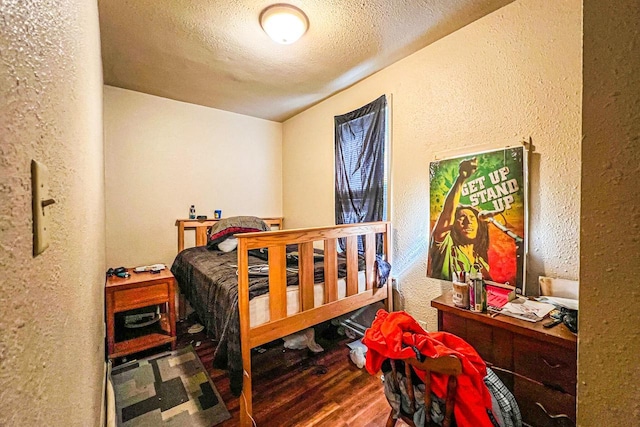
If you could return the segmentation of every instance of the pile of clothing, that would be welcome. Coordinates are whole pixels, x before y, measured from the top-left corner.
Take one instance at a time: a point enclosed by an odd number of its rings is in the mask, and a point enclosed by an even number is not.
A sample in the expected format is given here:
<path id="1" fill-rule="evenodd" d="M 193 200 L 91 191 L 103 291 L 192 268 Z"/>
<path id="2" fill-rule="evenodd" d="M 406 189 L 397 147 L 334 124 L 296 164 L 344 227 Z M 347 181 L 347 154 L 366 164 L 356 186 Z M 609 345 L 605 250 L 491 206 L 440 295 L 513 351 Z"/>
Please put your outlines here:
<path id="1" fill-rule="evenodd" d="M 413 317 L 403 311 L 390 313 L 384 310 L 379 310 L 371 326 L 366 332 L 362 341 L 367 346 L 366 367 L 370 374 L 375 375 L 382 370 L 385 374 L 388 359 L 403 359 L 415 357 L 423 361 L 425 357 L 434 358 L 453 355 L 461 361 L 463 371 L 457 378 L 457 388 L 454 407 L 454 417 L 458 427 L 520 427 L 522 424 L 520 411 L 514 397 L 494 373 L 487 368 L 485 363 L 472 346 L 457 336 L 446 332 L 426 332 Z M 448 376 L 431 372 L 432 409 L 430 408 L 433 421 L 441 419 L 447 390 Z M 419 426 L 424 424 L 424 398 L 420 409 L 420 397 L 425 393 L 424 386 L 426 372 L 413 367 L 414 391 L 418 408 L 414 414 L 414 422 Z M 385 395 L 397 414 L 404 401 L 408 401 L 406 389 L 394 390 L 393 381 L 385 381 Z"/>

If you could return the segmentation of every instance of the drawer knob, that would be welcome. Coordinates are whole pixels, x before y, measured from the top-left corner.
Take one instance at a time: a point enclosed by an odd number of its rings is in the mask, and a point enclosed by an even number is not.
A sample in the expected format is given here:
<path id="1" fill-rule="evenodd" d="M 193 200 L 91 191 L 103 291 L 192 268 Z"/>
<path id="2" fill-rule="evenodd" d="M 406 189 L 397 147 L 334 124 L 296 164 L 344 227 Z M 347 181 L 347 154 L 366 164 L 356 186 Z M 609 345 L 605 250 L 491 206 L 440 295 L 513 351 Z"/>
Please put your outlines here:
<path id="1" fill-rule="evenodd" d="M 566 418 L 567 420 L 572 421 L 570 417 L 566 414 L 560 414 L 554 415 L 550 414 L 540 402 L 536 402 L 534 403 L 542 409 L 542 410 L 549 418 L 554 419 Z"/>
<path id="2" fill-rule="evenodd" d="M 553 364 L 549 362 L 543 357 L 542 359 L 545 364 L 549 367 L 553 369 L 555 369 L 561 367 L 561 364 Z"/>

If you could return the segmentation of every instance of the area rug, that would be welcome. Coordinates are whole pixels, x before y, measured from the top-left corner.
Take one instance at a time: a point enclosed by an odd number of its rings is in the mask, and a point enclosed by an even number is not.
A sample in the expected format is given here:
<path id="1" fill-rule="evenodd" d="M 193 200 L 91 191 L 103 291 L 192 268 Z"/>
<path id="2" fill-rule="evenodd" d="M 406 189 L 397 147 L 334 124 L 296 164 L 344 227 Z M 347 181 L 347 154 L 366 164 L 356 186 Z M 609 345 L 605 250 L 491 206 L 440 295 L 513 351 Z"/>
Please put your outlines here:
<path id="1" fill-rule="evenodd" d="M 200 427 L 211 427 L 229 419 L 230 415 L 212 381 L 193 348 L 189 346 L 182 349 L 127 363 L 113 368 L 111 377 L 115 391 L 116 410 L 118 426 L 125 427 L 154 427 L 158 426 L 177 427 L 189 426 Z"/>

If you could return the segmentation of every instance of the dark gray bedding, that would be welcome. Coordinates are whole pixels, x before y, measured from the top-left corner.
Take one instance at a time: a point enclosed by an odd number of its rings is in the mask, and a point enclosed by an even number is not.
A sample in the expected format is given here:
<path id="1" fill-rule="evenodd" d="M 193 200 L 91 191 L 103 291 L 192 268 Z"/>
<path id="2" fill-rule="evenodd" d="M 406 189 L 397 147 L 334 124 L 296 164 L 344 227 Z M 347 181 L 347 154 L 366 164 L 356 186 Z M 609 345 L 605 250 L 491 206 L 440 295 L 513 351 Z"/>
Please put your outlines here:
<path id="1" fill-rule="evenodd" d="M 176 278 L 180 290 L 192 306 L 205 327 L 208 334 L 218 340 L 213 362 L 215 367 L 228 370 L 231 381 L 231 388 L 234 395 L 239 395 L 242 387 L 242 364 L 240 342 L 238 308 L 238 281 L 236 271 L 237 251 L 225 252 L 208 249 L 204 246 L 187 249 L 179 253 L 170 269 Z M 253 296 L 268 292 L 268 277 L 261 277 L 252 281 L 249 293 Z M 250 263 L 264 263 L 264 261 L 250 256 Z"/>

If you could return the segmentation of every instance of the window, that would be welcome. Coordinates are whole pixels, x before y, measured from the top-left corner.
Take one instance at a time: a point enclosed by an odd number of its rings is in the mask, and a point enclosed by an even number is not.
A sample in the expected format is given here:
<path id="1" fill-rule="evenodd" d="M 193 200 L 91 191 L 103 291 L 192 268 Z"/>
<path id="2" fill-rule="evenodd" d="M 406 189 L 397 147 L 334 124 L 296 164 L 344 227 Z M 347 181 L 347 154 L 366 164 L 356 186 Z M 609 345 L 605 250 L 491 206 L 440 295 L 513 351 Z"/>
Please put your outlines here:
<path id="1" fill-rule="evenodd" d="M 374 101 L 352 112 L 335 117 L 335 214 L 336 224 L 347 224 L 385 220 L 387 209 L 387 133 L 386 118 L 387 106 L 386 97 L 384 95 Z M 344 249 L 342 241 L 339 245 Z M 363 248 L 359 242 L 359 249 Z"/>

